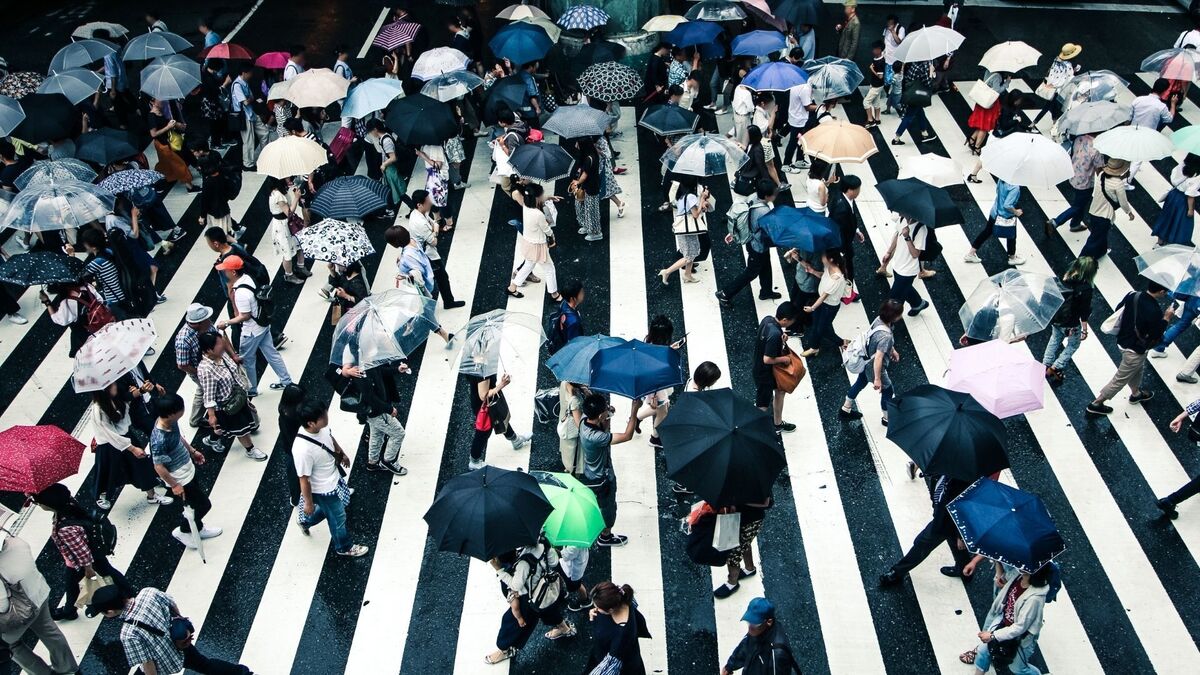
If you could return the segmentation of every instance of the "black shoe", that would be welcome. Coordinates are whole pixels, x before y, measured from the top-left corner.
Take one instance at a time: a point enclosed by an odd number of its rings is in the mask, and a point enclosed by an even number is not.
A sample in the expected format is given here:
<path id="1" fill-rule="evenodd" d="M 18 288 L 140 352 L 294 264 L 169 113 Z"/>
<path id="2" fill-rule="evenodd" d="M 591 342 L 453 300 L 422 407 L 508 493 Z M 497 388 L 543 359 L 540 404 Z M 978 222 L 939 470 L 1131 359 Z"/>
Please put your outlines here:
<path id="1" fill-rule="evenodd" d="M 781 299 L 783 296 L 779 292 L 769 291 L 765 293 L 760 293 L 758 297 L 762 300 L 772 300 Z"/>
<path id="2" fill-rule="evenodd" d="M 662 441 L 660 437 L 655 435 L 651 435 L 649 439 L 649 444 L 657 448 L 662 448 L 663 446 Z"/>
<path id="3" fill-rule="evenodd" d="M 408 474 L 408 470 L 404 467 L 394 462 L 390 462 L 385 460 L 380 462 L 380 466 L 385 470 L 390 472 L 398 476 L 404 476 Z"/>
<path id="4" fill-rule="evenodd" d="M 898 585 L 903 581 L 903 577 L 894 570 L 889 569 L 889 571 L 879 576 L 879 587 L 889 587 Z"/>
<path id="5" fill-rule="evenodd" d="M 921 137 L 917 140 L 922 143 L 934 141 L 938 139 L 937 135 L 931 135 L 927 136 Z"/>
<path id="6" fill-rule="evenodd" d="M 714 597 L 718 599 L 726 599 L 738 591 L 740 587 L 740 584 L 735 584 L 731 587 L 727 583 L 723 583 L 714 590 L 713 593 Z"/>
<path id="7" fill-rule="evenodd" d="M 1178 513 L 1176 509 L 1176 505 L 1168 500 L 1167 498 L 1161 498 L 1156 503 L 1156 507 L 1161 510 L 1166 517 L 1173 520 L 1178 517 Z"/>
<path id="8" fill-rule="evenodd" d="M 1085 225 L 1080 224 L 1078 225 L 1073 224 L 1069 228 L 1069 232 L 1083 232 L 1088 230 L 1089 228 Z"/>
<path id="9" fill-rule="evenodd" d="M 372 472 L 381 472 L 385 470 L 381 463 L 377 462 L 373 463 L 368 461 L 365 465 L 366 470 Z"/>
<path id="10" fill-rule="evenodd" d="M 715 296 L 721 304 L 727 306 L 731 304 L 731 299 L 726 295 L 724 291 L 716 291 Z"/>
<path id="11" fill-rule="evenodd" d="M 921 303 L 916 306 L 911 308 L 907 313 L 908 316 L 913 317 L 917 316 L 924 310 L 929 307 L 929 302 L 926 300 L 922 300 Z"/>
<path id="12" fill-rule="evenodd" d="M 795 424 L 790 423 L 786 422 L 783 422 L 774 426 L 777 433 L 789 433 L 794 432 L 797 428 Z"/>
<path id="13" fill-rule="evenodd" d="M 177 242 L 183 239 L 187 234 L 186 230 L 176 225 L 169 233 L 167 239 L 173 243 Z"/>
<path id="14" fill-rule="evenodd" d="M 1129 401 L 1132 404 L 1139 404 L 1151 400 L 1155 394 L 1153 391 L 1143 390 L 1136 394 L 1130 396 Z"/>
<path id="15" fill-rule="evenodd" d="M 969 581 L 974 575 L 964 575 L 961 569 L 956 566 L 950 565 L 952 566 L 944 566 L 939 568 L 940 573 L 947 577 L 956 578 L 961 578 L 965 581 Z"/>
<path id="16" fill-rule="evenodd" d="M 289 338 L 284 334 L 280 334 L 274 341 L 274 346 L 277 350 L 282 348 L 288 342 Z"/>
<path id="17" fill-rule="evenodd" d="M 758 569 L 751 570 L 747 570 L 743 568 L 739 568 L 738 576 L 739 580 L 756 576 L 758 573 Z"/>
<path id="18" fill-rule="evenodd" d="M 1093 415 L 1108 415 L 1113 412 L 1113 408 L 1109 406 L 1092 402 L 1087 405 L 1086 410 L 1087 413 Z"/>
<path id="19" fill-rule="evenodd" d="M 64 606 L 62 607 L 57 607 L 51 610 L 51 616 L 54 621 L 68 621 L 78 619 L 78 610 L 73 606 Z"/>
<path id="20" fill-rule="evenodd" d="M 884 428 L 888 427 L 888 418 L 885 416 L 881 418 L 881 426 L 886 427 Z"/>
<path id="21" fill-rule="evenodd" d="M 465 301 L 455 300 L 456 301 L 451 301 L 444 304 L 444 308 L 448 310 L 457 308 L 465 306 Z"/>
<path id="22" fill-rule="evenodd" d="M 855 409 L 847 410 L 839 407 L 838 411 L 838 415 L 841 419 L 848 420 L 857 420 L 862 418 L 863 414 Z"/>
<path id="23" fill-rule="evenodd" d="M 596 544 L 603 547 L 618 547 L 623 546 L 628 542 L 628 537 L 624 535 L 611 534 L 607 536 L 602 535 L 597 539 Z"/>

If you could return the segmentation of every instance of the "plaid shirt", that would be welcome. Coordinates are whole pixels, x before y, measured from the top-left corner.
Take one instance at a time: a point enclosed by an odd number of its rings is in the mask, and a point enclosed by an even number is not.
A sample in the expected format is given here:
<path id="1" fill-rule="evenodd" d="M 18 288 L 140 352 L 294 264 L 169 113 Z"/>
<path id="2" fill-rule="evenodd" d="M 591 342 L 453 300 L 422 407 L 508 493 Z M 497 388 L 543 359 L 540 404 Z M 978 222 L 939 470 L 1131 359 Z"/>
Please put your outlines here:
<path id="1" fill-rule="evenodd" d="M 70 568 L 78 570 L 93 565 L 93 556 L 87 542 L 85 530 L 80 526 L 76 525 L 59 526 L 56 524 L 51 534 L 51 539 L 57 547 L 64 560 L 65 564 Z"/>
<path id="2" fill-rule="evenodd" d="M 202 358 L 197 368 L 198 383 L 203 397 L 204 407 L 209 408 L 216 408 L 219 403 L 228 399 L 232 391 L 235 378 L 240 371 L 239 366 L 227 355 L 223 355 L 220 362 L 207 358 Z M 239 381 L 243 387 L 247 387 L 248 383 Z"/>
<path id="3" fill-rule="evenodd" d="M 200 351 L 199 338 L 200 334 L 185 322 L 175 337 L 174 344 L 175 357 L 177 366 L 197 368 L 202 358 Z M 216 327 L 211 325 L 207 332 L 216 333 Z"/>
<path id="4" fill-rule="evenodd" d="M 184 667 L 182 654 L 169 638 L 170 623 L 173 612 L 174 601 L 169 595 L 155 588 L 148 587 L 141 590 L 120 616 L 123 623 L 120 636 L 130 667 L 139 666 L 149 661 L 153 661 L 158 672 L 164 674 L 181 672 Z M 162 633 L 140 627 L 137 623 L 144 624 Z"/>

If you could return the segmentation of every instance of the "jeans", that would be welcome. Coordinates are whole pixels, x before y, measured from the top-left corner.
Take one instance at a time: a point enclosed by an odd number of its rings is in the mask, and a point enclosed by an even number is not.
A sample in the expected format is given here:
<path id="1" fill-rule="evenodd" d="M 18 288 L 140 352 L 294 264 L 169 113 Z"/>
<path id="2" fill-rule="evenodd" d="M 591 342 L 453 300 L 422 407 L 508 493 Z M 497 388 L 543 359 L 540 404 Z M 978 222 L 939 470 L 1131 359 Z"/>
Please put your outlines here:
<path id="1" fill-rule="evenodd" d="M 1073 194 L 1067 209 L 1053 219 L 1057 227 L 1070 220 L 1073 227 L 1086 227 L 1086 221 L 1090 205 L 1092 188 L 1083 189 L 1072 188 Z"/>
<path id="2" fill-rule="evenodd" d="M 812 313 L 813 319 L 812 326 L 806 333 L 805 344 L 812 349 L 820 349 L 826 344 L 841 345 L 842 339 L 834 332 L 833 322 L 840 308 L 840 302 L 832 305 L 822 302 Z"/>
<path id="3" fill-rule="evenodd" d="M 904 115 L 896 131 L 895 136 L 897 138 L 901 137 L 906 130 L 915 122 L 919 131 L 933 133 L 923 107 L 912 106 L 908 106 L 907 110 Z"/>
<path id="4" fill-rule="evenodd" d="M 136 590 L 132 587 L 121 573 L 113 567 L 106 557 L 93 554 L 92 568 L 101 577 L 110 577 L 115 585 L 123 591 L 131 595 L 136 594 Z M 84 578 L 85 570 L 65 567 L 65 589 L 63 607 L 73 607 L 80 594 L 80 583 Z"/>
<path id="5" fill-rule="evenodd" d="M 859 393 L 869 384 L 873 383 L 874 371 L 874 366 L 872 361 L 868 361 L 866 368 L 861 372 L 856 380 L 850 387 L 845 397 L 852 401 L 856 400 Z M 882 387 L 880 391 L 881 399 L 881 408 L 886 413 L 888 409 L 888 404 L 892 400 L 893 392 L 893 387 L 886 368 L 881 371 L 881 377 Z"/>
<path id="6" fill-rule="evenodd" d="M 379 462 L 382 451 L 386 441 L 387 449 L 382 458 L 389 463 L 394 463 L 398 458 L 401 446 L 405 437 L 405 430 L 397 418 L 389 413 L 386 413 L 367 418 L 367 424 L 370 429 L 368 445 L 368 462 L 372 464 Z"/>
<path id="7" fill-rule="evenodd" d="M 1188 296 L 1184 303 L 1182 312 L 1166 330 L 1160 343 L 1154 349 L 1159 352 L 1163 351 L 1200 316 L 1200 297 Z"/>
<path id="8" fill-rule="evenodd" d="M 284 385 L 291 384 L 292 380 L 282 359 L 275 347 L 269 330 L 264 329 L 258 335 L 248 336 L 243 330 L 239 347 L 239 355 L 243 360 L 243 366 L 246 371 L 250 386 L 247 393 L 252 396 L 257 395 L 258 376 L 257 371 L 257 356 L 260 351 L 266 358 L 269 365 Z"/>
<path id="9" fill-rule="evenodd" d="M 334 551 L 342 554 L 351 548 L 352 542 L 346 524 L 345 507 L 336 490 L 329 493 L 321 494 L 313 493 L 314 512 L 309 519 L 309 527 L 315 525 L 323 520 L 328 520 Z"/>
<path id="10" fill-rule="evenodd" d="M 1060 371 L 1064 369 L 1080 345 L 1082 338 L 1082 330 L 1077 326 L 1070 328 L 1052 324 L 1050 338 L 1047 344 L 1042 361 L 1043 365 Z M 1064 336 L 1066 340 L 1066 347 L 1061 347 Z"/>
<path id="11" fill-rule="evenodd" d="M 184 486 L 184 503 L 191 506 L 194 512 L 193 516 L 198 529 L 203 530 L 203 518 L 211 509 L 211 502 L 201 486 L 198 479 L 194 477 L 190 482 Z M 191 531 L 190 524 L 185 517 L 181 516 L 181 523 L 180 528 L 182 532 L 187 533 Z"/>
<path id="12" fill-rule="evenodd" d="M 744 247 L 747 255 L 745 268 L 723 291 L 726 296 L 731 299 L 743 290 L 757 276 L 760 282 L 760 294 L 772 292 L 773 280 L 769 251 L 758 253 L 748 244 Z"/>
<path id="13" fill-rule="evenodd" d="M 907 302 L 911 307 L 915 308 L 923 302 L 922 298 L 913 286 L 917 276 L 909 276 L 901 274 L 897 272 L 893 272 L 893 281 L 888 298 L 903 302 Z"/>
<path id="14" fill-rule="evenodd" d="M 1011 675 L 1041 675 L 1042 671 L 1029 663 L 1036 648 L 1036 638 L 1022 640 L 1012 663 L 1008 666 L 1008 670 Z M 974 666 L 986 674 L 991 666 L 991 657 L 986 645 L 982 644 L 977 648 Z"/>

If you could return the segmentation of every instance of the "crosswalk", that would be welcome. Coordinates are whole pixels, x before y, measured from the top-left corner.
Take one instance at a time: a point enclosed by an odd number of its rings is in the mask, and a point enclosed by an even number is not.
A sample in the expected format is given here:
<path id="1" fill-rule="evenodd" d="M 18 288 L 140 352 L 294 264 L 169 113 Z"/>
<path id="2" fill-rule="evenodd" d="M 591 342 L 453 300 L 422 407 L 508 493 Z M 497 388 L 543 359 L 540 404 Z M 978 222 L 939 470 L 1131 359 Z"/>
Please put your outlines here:
<path id="1" fill-rule="evenodd" d="M 589 646 L 586 614 L 573 617 L 581 636 L 551 644 L 538 634 L 515 659 L 495 667 L 483 663 L 506 605 L 486 564 L 432 550 L 421 517 L 439 486 L 465 469 L 473 415 L 450 352 L 435 338 L 412 359 L 413 374 L 402 378 L 405 478 L 367 474 L 359 457 L 362 429 L 353 416 L 331 406 L 331 430 L 352 457 L 351 533 L 373 551 L 361 561 L 330 558 L 326 527 L 304 537 L 287 502 L 282 453 L 261 464 L 234 453 L 212 456 L 199 473 L 215 507 L 207 519 L 226 531 L 206 546 L 207 563 L 170 538 L 178 507 L 150 508 L 136 491 L 124 490 L 111 512 L 122 536 L 113 561 L 136 584 L 166 588 L 199 631 L 198 645 L 206 654 L 242 661 L 260 673 L 573 672 L 581 669 Z M 678 522 L 690 505 L 671 493 L 663 461 L 642 435 L 614 451 L 619 510 L 617 531 L 631 538 L 624 548 L 595 551 L 586 580 L 632 584 L 654 639 L 642 642 L 643 659 L 651 672 L 716 673 L 744 632 L 740 612 L 755 594 L 773 598 L 805 672 L 955 671 L 958 653 L 971 647 L 992 595 L 986 579 L 965 584 L 938 574 L 950 551 L 938 550 L 900 590 L 880 590 L 874 581 L 906 548 L 928 518 L 928 495 L 922 482 L 906 479 L 904 454 L 886 438 L 870 390 L 861 396 L 862 423 L 845 424 L 835 416 L 848 380 L 834 357 L 810 359 L 810 375 L 787 400 L 784 416 L 801 430 L 784 438 L 788 463 L 755 550 L 762 571 L 729 600 L 714 601 L 710 593 L 725 571 L 699 569 L 684 556 Z M 1095 335 L 1077 352 L 1066 384 L 1048 393 L 1044 409 L 1007 422 L 1012 466 L 1002 480 L 1042 495 L 1066 538 L 1064 589 L 1047 610 L 1038 661 L 1054 673 L 1183 672 L 1199 656 L 1200 514 L 1187 502 L 1173 522 L 1158 520 L 1152 502 L 1200 470 L 1192 445 L 1164 426 L 1199 390 L 1172 377 L 1198 340 L 1187 334 L 1147 371 L 1147 384 L 1161 395 L 1147 406 L 1130 406 L 1119 396 L 1109 419 L 1089 420 L 1082 407 L 1111 376 L 1118 354 L 1110 336 Z M 740 299 L 722 308 L 712 293 L 740 270 L 742 253 L 713 236 L 713 254 L 697 273 L 700 283 L 663 286 L 655 273 L 676 255 L 667 217 L 654 209 L 661 201 L 656 144 L 635 129 L 633 110 L 626 110 L 615 145 L 629 171 L 618 180 L 631 207 L 623 219 L 606 208 L 604 242 L 583 242 L 568 201 L 560 204 L 559 244 L 553 251 L 560 279 L 581 278 L 589 292 L 583 308 L 587 331 L 641 339 L 651 316 L 665 313 L 687 338 L 686 363 L 714 362 L 723 370 L 721 385 L 752 395 L 749 367 L 758 317 L 774 312 L 774 301 Z M 497 308 L 543 317 L 550 307 L 540 285 L 529 284 L 522 299 L 505 296 L 517 235 L 506 223 L 517 207 L 487 181 L 490 155 L 480 139 L 463 166 L 471 186 L 450 196 L 460 212 L 453 235 L 440 245 L 455 292 L 468 306 L 438 313 L 450 331 L 474 315 Z M 961 260 L 990 206 L 995 187 L 983 172 L 983 184 L 951 187 L 967 223 L 938 231 L 945 252 L 936 276 L 916 285 L 935 305 L 898 331 L 897 391 L 942 379 L 961 330 L 956 310 L 976 284 L 1005 266 L 997 248 L 985 245 L 980 265 Z M 65 334 L 43 316 L 25 326 L 0 324 L 0 361 L 14 377 L 0 385 L 0 425 L 54 423 L 90 441 L 86 399 L 71 392 Z M 963 142 L 969 101 L 950 92 L 927 110 L 939 142 L 889 146 L 898 119 L 885 116 L 876 138 L 882 152 L 863 164 L 842 167 L 865 182 L 860 202 L 869 237 L 859 249 L 858 268 L 869 271 L 885 250 L 894 227 L 874 186 L 919 152 L 940 152 L 967 168 L 974 162 Z M 146 361 L 155 379 L 189 400 L 194 384 L 175 369 L 171 341 L 189 302 L 221 303 L 208 248 L 192 234 L 163 262 L 162 289 L 169 299 L 152 314 L 158 328 L 157 353 Z M 516 452 L 500 437 L 489 443 L 488 463 L 508 468 L 556 469 L 559 461 L 554 426 L 535 423 L 532 394 L 553 384 L 535 336 L 514 329 L 509 398 L 516 430 L 533 432 L 532 445 Z M 1094 321 L 1100 321 L 1138 280 L 1131 257 L 1153 244 L 1149 233 L 1171 162 L 1143 167 L 1132 200 L 1138 216 L 1114 223 L 1112 255 L 1100 265 Z M 327 306 L 316 295 L 320 275 L 301 286 L 282 285 L 281 319 L 291 340 L 282 354 L 293 378 L 315 396 L 332 396 L 323 378 L 331 335 Z M 1017 243 L 1030 271 L 1061 274 L 1085 238 L 1062 229 L 1046 237 L 1040 225 L 1067 205 L 1059 189 L 1033 189 L 1022 194 L 1025 228 Z M 83 619 L 61 625 L 88 672 L 122 672 L 115 623 Z M 270 244 L 263 181 L 249 173 L 232 215 L 249 228 L 245 240 L 271 270 L 281 263 Z M 50 520 L 34 510 L 21 530 L 58 597 L 62 562 L 48 542 Z M 865 329 L 887 286 L 860 274 L 861 302 L 842 307 L 834 324 L 847 337 Z M 367 225 L 379 253 L 367 265 L 373 291 L 392 288 L 395 253 L 382 242 L 383 222 Z M 256 443 L 271 451 L 278 430 L 276 393 L 265 389 L 256 402 L 263 423 Z M 179 191 L 166 204 L 178 222 L 191 222 L 197 211 L 193 196 Z M 86 452 L 81 472 L 66 483 L 87 494 L 93 456 Z M 772 256 L 775 288 L 782 291 L 792 268 Z M 730 201 L 727 182 L 710 181 L 720 214 Z M 1200 121 L 1200 109 L 1188 101 L 1174 126 Z M 412 166 L 410 188 L 423 183 L 424 166 Z M 617 400 L 615 425 L 623 424 L 629 402 Z M 20 300 L 32 320 L 36 301 L 29 291 Z M 862 113 L 853 103 L 840 113 L 861 123 Z M 1039 359 L 1046 336 L 1025 343 Z"/>

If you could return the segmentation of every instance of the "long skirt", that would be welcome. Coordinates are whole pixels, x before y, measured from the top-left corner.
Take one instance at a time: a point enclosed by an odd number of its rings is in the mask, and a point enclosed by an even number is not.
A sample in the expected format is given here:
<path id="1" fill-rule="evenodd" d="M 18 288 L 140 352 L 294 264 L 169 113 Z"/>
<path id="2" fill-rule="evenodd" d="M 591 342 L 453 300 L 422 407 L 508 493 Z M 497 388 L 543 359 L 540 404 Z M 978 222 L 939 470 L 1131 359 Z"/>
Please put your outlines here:
<path id="1" fill-rule="evenodd" d="M 583 200 L 575 202 L 577 220 L 579 225 L 584 231 L 584 235 L 598 235 L 602 234 L 600 218 L 599 201 L 598 195 L 594 195 L 586 194 Z"/>
<path id="2" fill-rule="evenodd" d="M 1187 196 L 1177 189 L 1172 189 L 1167 195 L 1162 209 L 1152 229 L 1152 234 L 1167 244 L 1191 244 L 1194 225 L 1194 216 L 1187 216 Z"/>
<path id="3" fill-rule="evenodd" d="M 141 458 L 134 457 L 132 453 L 126 450 L 118 450 L 106 443 L 96 445 L 96 494 L 108 494 L 125 485 L 131 485 L 140 490 L 148 490 L 159 484 L 153 463 L 148 454 Z M 143 450 L 149 450 L 143 446 Z"/>
<path id="4" fill-rule="evenodd" d="M 191 184 L 192 176 L 184 160 L 169 146 L 156 140 L 153 144 L 158 158 L 154 169 L 163 175 L 168 182 L 179 182 Z"/>

